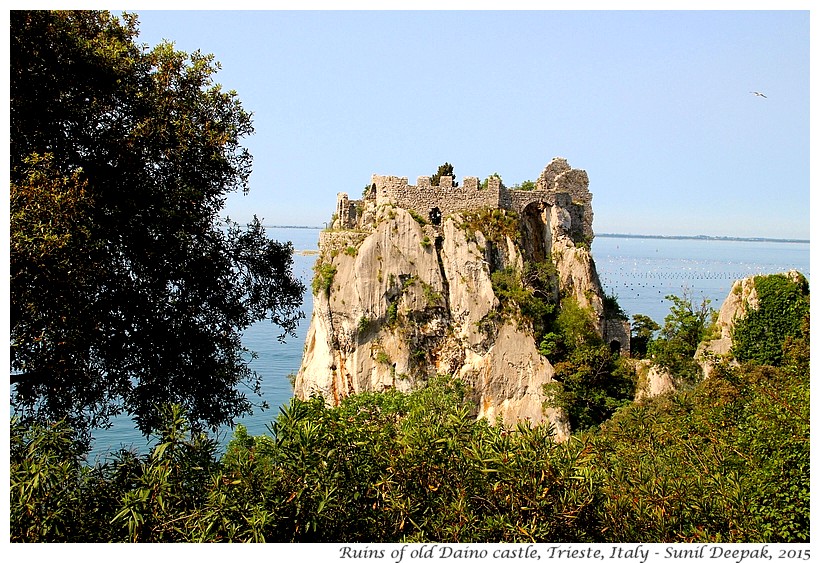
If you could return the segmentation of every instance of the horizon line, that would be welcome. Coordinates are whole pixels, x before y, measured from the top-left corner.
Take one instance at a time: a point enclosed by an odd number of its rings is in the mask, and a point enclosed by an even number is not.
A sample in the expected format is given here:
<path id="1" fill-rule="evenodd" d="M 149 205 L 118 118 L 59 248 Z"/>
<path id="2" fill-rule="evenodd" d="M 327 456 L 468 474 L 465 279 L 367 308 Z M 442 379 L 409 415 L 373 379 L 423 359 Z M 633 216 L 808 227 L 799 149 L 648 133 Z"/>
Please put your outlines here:
<path id="1" fill-rule="evenodd" d="M 673 235 L 651 234 L 615 233 L 596 233 L 595 237 L 612 238 L 636 238 L 659 239 L 688 240 L 721 240 L 732 241 L 765 242 L 802 243 L 810 243 L 810 239 L 765 237 L 756 237 L 707 235 L 703 234 L 695 235 Z M 318 230 L 324 229 L 324 227 L 307 225 L 262 225 L 263 228 L 317 229 Z"/>
<path id="2" fill-rule="evenodd" d="M 703 234 L 695 235 L 672 235 L 650 234 L 614 233 L 596 233 L 595 237 L 614 238 L 636 238 L 659 239 L 694 240 L 714 240 L 735 241 L 758 242 L 806 243 L 810 243 L 810 239 L 788 238 L 762 237 L 722 235 L 707 235 Z"/>

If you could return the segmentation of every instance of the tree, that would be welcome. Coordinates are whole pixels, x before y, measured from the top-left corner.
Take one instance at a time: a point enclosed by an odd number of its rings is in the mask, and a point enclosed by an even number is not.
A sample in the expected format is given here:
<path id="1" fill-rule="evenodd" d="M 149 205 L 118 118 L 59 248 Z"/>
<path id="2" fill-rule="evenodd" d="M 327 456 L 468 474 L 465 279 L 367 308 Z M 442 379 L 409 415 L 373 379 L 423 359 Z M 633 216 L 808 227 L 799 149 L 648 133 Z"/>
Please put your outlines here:
<path id="1" fill-rule="evenodd" d="M 648 343 L 648 352 L 656 363 L 670 370 L 673 375 L 695 380 L 701 373 L 700 367 L 693 358 L 700 342 L 705 339 L 714 326 L 715 312 L 709 305 L 710 301 L 704 298 L 698 307 L 687 290 L 681 296 L 669 295 L 665 298 L 673 303 L 657 338 Z"/>
<path id="2" fill-rule="evenodd" d="M 244 228 L 220 216 L 227 194 L 240 189 L 247 193 L 252 157 L 239 141 L 253 132 L 251 120 L 234 91 L 224 92 L 212 79 L 219 66 L 210 55 L 181 53 L 165 42 L 150 50 L 136 43 L 139 21 L 130 13 L 117 18 L 106 12 L 15 11 L 11 13 L 10 130 L 10 228 L 11 374 L 13 407 L 25 420 L 65 418 L 80 430 L 106 424 L 110 416 L 126 411 L 145 434 L 160 425 L 160 405 L 180 403 L 195 427 L 216 427 L 252 410 L 252 402 L 239 385 L 259 394 L 259 376 L 248 366 L 249 352 L 241 346 L 241 332 L 252 323 L 267 318 L 291 335 L 302 315 L 300 308 L 304 287 L 292 273 L 292 246 L 268 240 L 258 218 Z"/>
<path id="3" fill-rule="evenodd" d="M 627 359 L 613 353 L 608 345 L 604 343 L 596 329 L 594 313 L 588 308 L 581 307 L 575 298 L 565 297 L 561 302 L 561 309 L 554 323 L 556 332 L 547 334 L 541 344 L 541 349 L 548 352 L 550 361 L 554 367 L 554 380 L 544 386 L 546 397 L 546 406 L 562 408 L 566 412 L 573 432 L 578 432 L 597 426 L 612 416 L 615 410 L 634 399 L 635 381 L 634 369 Z"/>
<path id="4" fill-rule="evenodd" d="M 431 178 L 431 186 L 438 186 L 440 182 L 440 178 L 443 176 L 449 176 L 453 178 L 453 186 L 458 186 L 458 182 L 455 181 L 455 177 L 454 172 L 453 165 L 446 162 L 443 165 L 439 166 L 436 173 Z"/>
<path id="5" fill-rule="evenodd" d="M 632 334 L 631 338 L 630 347 L 632 354 L 638 357 L 643 357 L 646 353 L 649 342 L 651 341 L 655 332 L 662 328 L 652 318 L 641 314 L 633 315 L 631 330 Z"/>

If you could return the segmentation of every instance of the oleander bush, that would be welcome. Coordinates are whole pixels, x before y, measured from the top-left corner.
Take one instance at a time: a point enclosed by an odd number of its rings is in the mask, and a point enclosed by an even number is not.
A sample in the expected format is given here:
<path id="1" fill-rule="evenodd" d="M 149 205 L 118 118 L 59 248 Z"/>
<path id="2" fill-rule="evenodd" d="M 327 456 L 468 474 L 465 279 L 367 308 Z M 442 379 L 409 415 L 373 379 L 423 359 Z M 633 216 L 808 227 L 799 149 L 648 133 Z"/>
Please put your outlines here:
<path id="1" fill-rule="evenodd" d="M 68 428 L 61 424 L 45 428 L 12 424 L 10 541 L 199 542 L 249 541 L 368 542 L 520 542 L 524 541 L 665 542 L 806 542 L 809 538 L 809 374 L 793 349 L 788 365 L 722 368 L 715 377 L 679 393 L 622 408 L 600 427 L 557 444 L 549 426 L 508 428 L 477 419 L 464 384 L 448 378 L 433 379 L 426 388 L 405 394 L 394 391 L 356 394 L 332 409 L 320 398 L 290 402 L 273 422 L 270 435 L 250 436 L 240 426 L 223 454 L 218 454 L 215 442 L 189 429 L 178 408 L 166 414 L 166 427 L 151 452 L 141 456 L 123 452 L 99 466 L 86 466 Z"/>

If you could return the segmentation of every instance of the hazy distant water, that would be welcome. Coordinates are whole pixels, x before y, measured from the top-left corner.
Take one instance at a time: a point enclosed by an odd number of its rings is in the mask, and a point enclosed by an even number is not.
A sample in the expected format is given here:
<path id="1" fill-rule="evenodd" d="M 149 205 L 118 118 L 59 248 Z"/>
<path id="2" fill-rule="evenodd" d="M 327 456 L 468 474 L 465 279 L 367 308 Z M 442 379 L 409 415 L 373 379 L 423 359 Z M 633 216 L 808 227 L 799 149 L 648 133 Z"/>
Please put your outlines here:
<path id="1" fill-rule="evenodd" d="M 593 242 L 592 251 L 601 282 L 607 294 L 614 295 L 630 318 L 637 313 L 648 315 L 661 325 L 669 310 L 670 302 L 664 299 L 668 294 L 681 296 L 686 289 L 698 305 L 705 298 L 711 301 L 710 306 L 719 309 L 735 280 L 754 275 L 777 273 L 795 269 L 809 278 L 809 243 L 802 243 L 684 239 L 651 239 L 596 237 Z"/>
<path id="2" fill-rule="evenodd" d="M 681 295 L 686 288 L 699 304 L 702 298 L 710 299 L 712 308 L 718 309 L 729 291 L 734 280 L 753 275 L 797 269 L 809 278 L 809 243 L 796 243 L 596 237 L 591 249 L 605 293 L 617 296 L 621 306 L 630 317 L 637 313 L 648 315 L 661 325 L 669 309 L 669 302 L 663 298 L 670 294 Z M 251 434 L 263 434 L 282 406 L 291 399 L 293 392 L 287 375 L 298 370 L 313 306 L 310 285 L 316 255 L 302 253 L 317 250 L 319 233 L 318 229 L 268 228 L 269 237 L 282 241 L 292 241 L 294 246 L 294 272 L 307 286 L 303 307 L 305 317 L 297 331 L 297 337 L 280 344 L 277 338 L 281 331 L 269 322 L 257 323 L 246 332 L 243 341 L 246 347 L 257 352 L 259 356 L 251 365 L 263 378 L 263 398 L 272 408 L 236 421 L 246 426 Z M 115 450 L 121 445 L 132 445 L 140 451 L 146 451 L 146 441 L 134 428 L 129 418 L 117 421 L 111 430 L 97 433 L 90 461 L 102 452 Z M 232 431 L 226 428 L 218 437 L 224 444 L 230 439 Z"/>

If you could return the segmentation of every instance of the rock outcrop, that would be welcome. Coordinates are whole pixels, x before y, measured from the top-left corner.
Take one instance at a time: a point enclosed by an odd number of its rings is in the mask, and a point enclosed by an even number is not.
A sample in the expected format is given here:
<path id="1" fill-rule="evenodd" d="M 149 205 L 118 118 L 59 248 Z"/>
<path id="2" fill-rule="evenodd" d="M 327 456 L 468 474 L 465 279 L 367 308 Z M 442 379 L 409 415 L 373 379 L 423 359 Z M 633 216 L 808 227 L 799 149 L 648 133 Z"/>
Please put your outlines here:
<path id="1" fill-rule="evenodd" d="M 628 351 L 629 324 L 607 322 L 604 314 L 603 293 L 588 246 L 592 238 L 590 201 L 585 172 L 570 169 L 563 159 L 555 159 L 539 179 L 538 188 L 529 193 L 506 189 L 497 181 L 493 196 L 500 203 L 487 207 L 487 195 L 476 182 L 467 182 L 469 189 L 452 187 L 452 178 L 441 178 L 447 188 L 429 187 L 430 193 L 414 196 L 390 197 L 407 179 L 376 176 L 363 201 L 349 201 L 346 194 L 339 195 L 334 228 L 321 234 L 314 286 L 314 310 L 295 387 L 296 397 L 304 398 L 320 393 L 331 405 L 354 393 L 390 389 L 409 391 L 436 374 L 450 374 L 468 382 L 479 408 L 478 416 L 511 424 L 523 419 L 539 424 L 552 423 L 559 439 L 568 437 L 569 426 L 564 412 L 544 407 L 544 385 L 553 380 L 554 368 L 539 351 L 527 320 L 503 314 L 492 283 L 493 271 L 523 271 L 525 263 L 551 260 L 556 268 L 560 296 L 571 296 L 595 313 L 601 335 Z M 571 185 L 567 191 L 560 191 L 561 182 Z M 516 201 L 517 211 L 503 202 Z"/>
<path id="2" fill-rule="evenodd" d="M 715 366 L 720 362 L 728 362 L 732 364 L 736 364 L 732 356 L 732 334 L 735 324 L 741 319 L 745 318 L 749 311 L 759 308 L 758 296 L 755 286 L 755 275 L 735 281 L 729 293 L 720 308 L 715 323 L 716 338 L 701 343 L 696 351 L 695 358 L 701 367 L 704 379 L 710 376 Z M 782 275 L 796 283 L 803 279 L 799 272 L 793 270 L 778 275 Z"/>
<path id="3" fill-rule="evenodd" d="M 680 386 L 681 382 L 672 375 L 669 370 L 662 366 L 655 364 L 649 359 L 637 360 L 635 367 L 637 380 L 635 395 L 635 402 L 642 402 L 654 397 L 665 394 L 675 392 Z"/>

